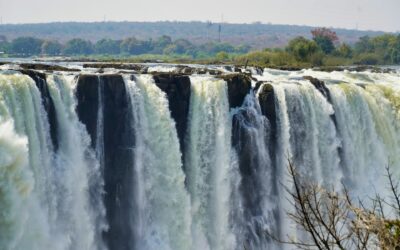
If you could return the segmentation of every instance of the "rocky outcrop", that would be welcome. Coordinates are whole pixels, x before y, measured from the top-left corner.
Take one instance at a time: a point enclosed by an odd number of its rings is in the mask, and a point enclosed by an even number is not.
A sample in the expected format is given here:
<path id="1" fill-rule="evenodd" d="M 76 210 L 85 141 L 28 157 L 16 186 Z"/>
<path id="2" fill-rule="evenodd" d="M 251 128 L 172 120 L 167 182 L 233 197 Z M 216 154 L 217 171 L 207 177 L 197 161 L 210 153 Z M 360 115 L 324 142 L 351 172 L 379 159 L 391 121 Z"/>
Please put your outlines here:
<path id="1" fill-rule="evenodd" d="M 223 79 L 227 82 L 228 90 L 228 96 L 230 108 L 240 107 L 242 104 L 246 95 L 250 92 L 251 88 L 251 80 L 249 76 L 245 74 L 230 74 L 226 75 L 222 75 L 217 77 Z"/>
<path id="2" fill-rule="evenodd" d="M 271 161 L 275 163 L 275 146 L 277 142 L 277 123 L 275 98 L 275 94 L 274 89 L 272 85 L 268 83 L 262 84 L 261 82 L 260 88 L 261 88 L 258 93 L 258 98 L 262 114 L 268 119 L 271 127 L 270 128 L 270 142 L 268 146 L 271 157 Z"/>
<path id="3" fill-rule="evenodd" d="M 126 70 L 132 70 L 137 72 L 146 73 L 148 67 L 144 65 L 140 64 L 128 63 L 85 63 L 87 64 L 83 64 L 83 68 L 88 68 L 103 69 L 108 68 Z"/>
<path id="4" fill-rule="evenodd" d="M 166 93 L 169 103 L 169 107 L 172 117 L 175 121 L 181 149 L 181 152 L 185 152 L 184 147 L 184 138 L 186 133 L 187 127 L 190 98 L 191 88 L 190 78 L 185 75 L 174 74 L 168 73 L 158 73 L 153 76 L 156 84 L 160 89 Z"/>
<path id="5" fill-rule="evenodd" d="M 43 73 L 31 70 L 20 70 L 20 72 L 31 77 L 35 81 L 36 85 L 39 90 L 41 94 L 42 103 L 47 115 L 48 120 L 50 129 L 50 136 L 54 149 L 58 151 L 58 133 L 57 118 L 55 109 L 53 101 L 50 95 L 46 80 L 46 75 Z"/>
<path id="6" fill-rule="evenodd" d="M 129 105 L 126 91 L 124 81 L 121 75 L 82 75 L 79 77 L 76 95 L 78 100 L 77 112 L 80 120 L 86 127 L 92 139 L 92 146 L 96 148 L 97 141 L 98 107 L 102 103 L 104 123 L 103 129 L 104 147 L 104 162 L 103 166 L 104 180 L 106 216 L 109 224 L 109 230 L 103 234 L 109 249 L 133 249 L 133 238 L 134 233 L 127 222 L 127 216 L 134 205 L 132 201 L 134 184 L 133 157 L 133 150 L 135 138 L 131 127 L 133 119 Z"/>
<path id="7" fill-rule="evenodd" d="M 19 65 L 22 69 L 29 70 L 34 70 L 53 71 L 62 71 L 73 72 L 77 72 L 81 71 L 79 69 L 69 68 L 58 65 L 52 64 L 54 65 L 43 64 L 25 63 Z"/>

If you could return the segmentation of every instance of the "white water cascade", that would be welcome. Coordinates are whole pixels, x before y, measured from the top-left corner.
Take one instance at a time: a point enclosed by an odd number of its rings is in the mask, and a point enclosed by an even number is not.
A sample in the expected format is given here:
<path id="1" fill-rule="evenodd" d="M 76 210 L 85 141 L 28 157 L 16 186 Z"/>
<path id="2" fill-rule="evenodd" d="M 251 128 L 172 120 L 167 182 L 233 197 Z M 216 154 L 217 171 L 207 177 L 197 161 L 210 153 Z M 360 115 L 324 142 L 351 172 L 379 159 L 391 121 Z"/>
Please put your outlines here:
<path id="1" fill-rule="evenodd" d="M 306 179 L 339 191 L 344 184 L 355 199 L 367 199 L 377 193 L 382 197 L 389 197 L 385 168 L 389 166 L 395 177 L 400 179 L 400 76 L 398 72 L 381 73 L 344 71 L 340 72 L 326 72 L 307 70 L 291 72 L 266 69 L 263 75 L 248 75 L 222 71 L 220 75 L 175 73 L 176 66 L 156 65 L 148 73 L 84 70 L 80 72 L 57 72 L 1 68 L 0 73 L 0 250 L 261 250 L 293 249 L 273 240 L 266 232 L 282 239 L 289 237 L 307 240 L 306 236 L 286 214 L 293 210 L 286 188 L 292 185 L 287 169 L 289 158 Z M 216 74 L 218 66 L 211 71 Z"/>
<path id="2" fill-rule="evenodd" d="M 231 128 L 231 121 L 227 96 L 227 86 L 225 81 L 201 76 L 197 77 L 191 77 L 192 89 L 190 103 L 186 159 L 185 159 L 188 189 L 191 196 L 192 206 L 192 236 L 195 249 L 234 249 L 236 242 L 229 219 L 231 212 L 230 201 L 234 184 L 235 177 L 238 173 L 234 166 L 230 140 Z"/>
<path id="3" fill-rule="evenodd" d="M 132 127 L 135 131 L 136 144 L 134 150 L 134 166 L 136 175 L 135 184 L 136 189 L 133 196 L 137 205 L 137 211 L 133 211 L 139 219 L 134 226 L 136 235 L 136 249 L 147 249 L 151 250 L 162 249 L 170 250 L 191 249 L 190 228 L 191 224 L 189 196 L 184 186 L 185 177 L 182 168 L 181 156 L 177 134 L 168 107 L 168 102 L 165 95 L 154 83 L 150 76 L 135 76 L 134 80 L 127 78 L 125 80 L 134 121 Z"/>

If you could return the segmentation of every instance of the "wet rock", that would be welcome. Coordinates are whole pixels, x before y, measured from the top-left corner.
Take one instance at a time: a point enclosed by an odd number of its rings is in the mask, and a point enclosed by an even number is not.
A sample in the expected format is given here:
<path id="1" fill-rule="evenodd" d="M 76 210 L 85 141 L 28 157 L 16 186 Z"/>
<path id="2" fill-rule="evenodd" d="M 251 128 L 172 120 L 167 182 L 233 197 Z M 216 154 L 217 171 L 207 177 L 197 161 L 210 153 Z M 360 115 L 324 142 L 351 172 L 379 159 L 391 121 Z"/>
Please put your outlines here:
<path id="1" fill-rule="evenodd" d="M 104 155 L 103 172 L 105 196 L 104 201 L 109 229 L 104 234 L 105 241 L 109 249 L 133 249 L 135 240 L 133 237 L 134 233 L 126 218 L 135 205 L 132 201 L 135 175 L 133 168 L 134 164 L 134 159 L 133 150 L 135 143 L 135 136 L 132 128 L 133 116 L 130 107 L 124 81 L 121 75 L 82 75 L 79 77 L 76 95 L 78 100 L 77 111 L 80 120 L 86 127 L 92 140 L 92 146 L 96 149 L 98 134 L 99 125 L 98 109 L 101 104 L 103 108 L 103 117 L 104 121 L 102 134 L 104 139 Z"/>
<path id="2" fill-rule="evenodd" d="M 228 96 L 230 108 L 233 108 L 241 106 L 246 96 L 250 91 L 251 87 L 251 79 L 248 75 L 244 74 L 227 74 L 229 75 L 224 75 L 218 76 L 218 78 L 223 79 L 227 82 L 228 88 Z"/>
<path id="3" fill-rule="evenodd" d="M 81 70 L 77 69 L 74 69 L 61 66 L 57 65 L 42 64 L 28 63 L 19 64 L 19 65 L 22 69 L 31 70 L 36 70 L 55 71 L 61 71 L 74 72 L 78 72 Z"/>
<path id="4" fill-rule="evenodd" d="M 101 69 L 110 68 L 114 69 L 131 70 L 142 73 L 146 73 L 148 67 L 144 65 L 139 64 L 127 63 L 86 63 L 88 64 L 83 64 L 83 68 L 94 68 Z"/>
<path id="5" fill-rule="evenodd" d="M 20 70 L 21 73 L 29 76 L 35 81 L 36 85 L 40 92 L 43 106 L 46 112 L 49 123 L 50 131 L 50 136 L 54 149 L 58 151 L 58 133 L 57 118 L 53 100 L 50 95 L 48 87 L 46 80 L 46 74 L 37 71 L 29 70 Z"/>
<path id="6" fill-rule="evenodd" d="M 186 133 L 187 127 L 188 116 L 189 108 L 191 85 L 189 76 L 177 74 L 169 73 L 157 73 L 153 75 L 155 83 L 160 89 L 166 93 L 169 103 L 169 107 L 172 117 L 175 121 L 181 149 L 181 152 L 185 152 L 184 147 L 184 138 Z"/>
<path id="7" fill-rule="evenodd" d="M 329 91 L 329 90 L 326 86 L 324 82 L 316 78 L 309 76 L 304 76 L 303 79 L 308 80 L 313 84 L 315 88 L 319 91 L 327 98 L 330 103 L 331 101 L 331 97 Z"/>

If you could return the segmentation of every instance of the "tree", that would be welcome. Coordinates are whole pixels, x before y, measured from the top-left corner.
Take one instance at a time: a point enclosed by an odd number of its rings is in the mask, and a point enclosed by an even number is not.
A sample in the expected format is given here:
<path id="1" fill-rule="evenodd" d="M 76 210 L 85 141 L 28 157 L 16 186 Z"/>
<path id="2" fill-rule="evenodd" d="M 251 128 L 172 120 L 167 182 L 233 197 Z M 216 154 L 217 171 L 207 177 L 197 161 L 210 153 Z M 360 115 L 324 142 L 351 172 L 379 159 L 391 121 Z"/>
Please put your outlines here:
<path id="1" fill-rule="evenodd" d="M 152 50 L 152 46 L 151 41 L 143 41 L 139 40 L 134 37 L 130 37 L 132 38 L 128 38 L 122 41 L 120 48 L 121 48 L 121 52 L 128 54 L 134 55 L 138 55 L 148 53 Z"/>
<path id="2" fill-rule="evenodd" d="M 338 41 L 338 38 L 336 32 L 326 28 L 317 28 L 311 31 L 314 40 L 322 50 L 325 54 L 329 54 L 334 51 L 335 47 L 334 43 Z"/>
<path id="3" fill-rule="evenodd" d="M 371 199 L 371 205 L 367 207 L 361 200 L 357 205 L 353 202 L 345 186 L 342 191 L 329 190 L 320 186 L 314 182 L 304 179 L 289 160 L 288 172 L 292 181 L 292 187 L 286 186 L 286 189 L 289 194 L 289 198 L 294 208 L 292 212 L 288 212 L 288 215 L 301 231 L 308 235 L 308 239 L 296 239 L 290 238 L 286 241 L 274 236 L 269 232 L 265 233 L 280 242 L 294 245 L 299 249 L 318 249 L 322 250 L 347 249 L 366 250 L 370 249 L 395 250 L 400 249 L 400 201 L 399 182 L 396 181 L 388 166 L 386 170 L 389 186 L 393 200 L 389 202 L 377 195 Z M 396 215 L 392 218 L 388 218 L 385 213 L 385 207 L 393 210 Z"/>
<path id="4" fill-rule="evenodd" d="M 188 53 L 191 54 L 193 53 L 190 53 L 194 51 L 194 47 L 188 40 L 184 39 L 178 39 L 164 49 L 164 54 L 184 54 Z"/>
<path id="5" fill-rule="evenodd" d="M 396 64 L 400 64 L 400 35 L 398 35 L 394 44 L 390 51 L 390 58 L 392 63 Z"/>
<path id="6" fill-rule="evenodd" d="M 152 47 L 153 47 L 152 53 L 159 54 L 163 53 L 164 49 L 173 43 L 171 37 L 164 35 L 163 35 L 156 40 L 151 43 L 153 43 Z"/>
<path id="7" fill-rule="evenodd" d="M 64 48 L 64 54 L 69 55 L 88 55 L 93 53 L 94 52 L 94 48 L 92 43 L 89 41 L 88 41 L 81 39 L 77 38 L 75 39 L 69 40 L 66 44 Z"/>
<path id="8" fill-rule="evenodd" d="M 287 47 L 287 51 L 294 55 L 295 58 L 300 61 L 307 61 L 310 57 L 310 56 L 318 51 L 318 45 L 313 41 L 311 41 L 303 37 L 297 37 L 290 41 Z"/>
<path id="9" fill-rule="evenodd" d="M 110 55 L 114 54 L 118 54 L 120 53 L 120 49 L 121 43 L 123 41 L 118 40 L 104 39 L 100 39 L 95 45 L 95 49 L 96 53 L 101 54 L 106 54 Z"/>
<path id="10" fill-rule="evenodd" d="M 359 38 L 358 42 L 355 43 L 355 49 L 356 53 L 368 53 L 373 52 L 374 47 L 373 46 L 370 40 L 372 39 L 368 36 L 364 36 Z"/>
<path id="11" fill-rule="evenodd" d="M 348 45 L 346 43 L 342 43 L 338 49 L 337 50 L 338 55 L 346 58 L 351 58 L 353 53 L 352 48 Z"/>
<path id="12" fill-rule="evenodd" d="M 50 55 L 54 56 L 56 55 L 60 55 L 62 50 L 62 46 L 58 41 L 54 41 L 46 40 L 48 41 L 44 41 L 41 47 L 41 53 L 45 55 Z"/>
<path id="13" fill-rule="evenodd" d="M 11 53 L 27 56 L 36 55 L 40 54 L 41 50 L 41 46 L 43 41 L 39 39 L 31 37 L 20 37 L 13 40 L 10 46 Z"/>

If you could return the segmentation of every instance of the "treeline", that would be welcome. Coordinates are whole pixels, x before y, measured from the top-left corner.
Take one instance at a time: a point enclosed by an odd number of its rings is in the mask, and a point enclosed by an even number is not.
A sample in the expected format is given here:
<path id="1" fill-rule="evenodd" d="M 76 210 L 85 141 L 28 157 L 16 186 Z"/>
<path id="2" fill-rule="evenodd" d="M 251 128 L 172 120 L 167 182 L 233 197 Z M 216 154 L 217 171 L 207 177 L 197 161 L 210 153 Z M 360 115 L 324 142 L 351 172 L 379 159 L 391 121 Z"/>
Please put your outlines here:
<path id="1" fill-rule="evenodd" d="M 194 58 L 205 58 L 216 55 L 220 52 L 239 54 L 247 53 L 251 48 L 245 45 L 239 46 L 234 46 L 228 43 L 212 42 L 199 45 L 195 45 L 187 40 L 183 39 L 172 40 L 170 36 L 162 36 L 157 39 L 140 40 L 134 37 L 128 38 L 122 40 L 102 39 L 94 43 L 88 40 L 78 38 L 72 39 L 63 44 L 55 40 L 44 40 L 32 37 L 20 37 L 8 42 L 5 36 L 0 36 L 0 50 L 7 54 L 18 56 L 33 56 L 37 55 L 52 56 L 59 56 L 63 55 L 68 56 L 110 55 L 118 55 L 125 56 L 149 54 L 180 55 L 185 55 Z"/>
<path id="2" fill-rule="evenodd" d="M 400 35 L 390 34 L 386 34 L 374 37 L 364 36 L 360 38 L 355 44 L 351 45 L 340 42 L 336 33 L 331 30 L 324 28 L 319 28 L 311 31 L 312 35 L 312 39 L 308 39 L 301 36 L 290 40 L 288 44 L 285 48 L 271 49 L 267 48 L 261 51 L 256 51 L 234 58 L 235 63 L 242 64 L 248 64 L 268 67 L 279 66 L 293 66 L 298 67 L 321 66 L 358 65 L 389 65 L 400 64 Z"/>

